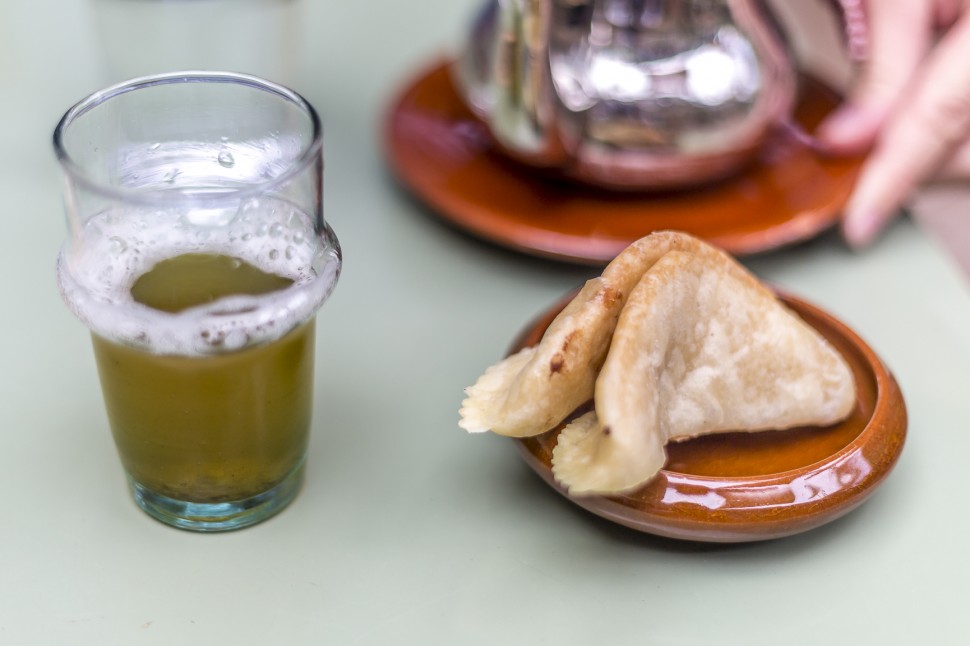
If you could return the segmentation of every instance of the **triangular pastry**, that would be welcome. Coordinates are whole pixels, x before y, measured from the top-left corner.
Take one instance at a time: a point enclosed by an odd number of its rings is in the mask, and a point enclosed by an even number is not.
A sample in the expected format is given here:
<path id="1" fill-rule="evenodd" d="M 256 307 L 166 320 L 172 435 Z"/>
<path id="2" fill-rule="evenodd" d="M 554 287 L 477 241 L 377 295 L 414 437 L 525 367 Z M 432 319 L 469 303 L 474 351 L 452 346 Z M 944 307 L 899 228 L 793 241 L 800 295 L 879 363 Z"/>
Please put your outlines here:
<path id="1" fill-rule="evenodd" d="M 659 232 L 643 238 L 626 248 L 604 270 L 601 276 L 588 281 L 580 292 L 552 322 L 538 345 L 523 350 L 488 368 L 475 384 L 466 389 L 467 398 L 462 403 L 459 426 L 470 432 L 492 431 L 499 434 L 518 437 L 536 435 L 554 427 L 593 395 L 594 383 L 607 352 L 617 319 L 629 294 L 646 271 L 668 251 L 678 250 L 705 255 L 715 251 L 692 237 L 674 232 Z"/>
<path id="2" fill-rule="evenodd" d="M 801 320 L 745 269 L 723 253 L 696 253 L 672 251 L 650 266 L 626 300 L 612 336 L 609 351 L 595 384 L 594 411 L 574 420 L 560 434 L 553 456 L 553 476 L 573 494 L 613 494 L 636 488 L 653 478 L 666 461 L 664 445 L 669 441 L 724 431 L 756 431 L 835 423 L 848 415 L 855 403 L 853 375 L 843 358 L 818 332 Z"/>

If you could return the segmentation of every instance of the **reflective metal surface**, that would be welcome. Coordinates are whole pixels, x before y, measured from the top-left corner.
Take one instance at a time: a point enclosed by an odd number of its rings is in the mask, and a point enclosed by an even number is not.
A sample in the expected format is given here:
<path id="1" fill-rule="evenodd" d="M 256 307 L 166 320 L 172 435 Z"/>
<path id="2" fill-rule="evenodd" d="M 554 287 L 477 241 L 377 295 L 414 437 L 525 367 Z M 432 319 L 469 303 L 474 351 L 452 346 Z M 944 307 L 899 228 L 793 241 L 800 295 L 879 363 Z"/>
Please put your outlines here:
<path id="1" fill-rule="evenodd" d="M 466 49 L 455 68 L 458 85 L 471 108 L 487 123 L 497 142 L 510 156 L 531 165 L 555 170 L 583 182 L 619 189 L 645 189 L 677 187 L 716 179 L 741 168 L 777 123 L 790 117 L 796 92 L 796 73 L 790 52 L 774 20 L 759 0 L 489 0 L 472 26 Z"/>

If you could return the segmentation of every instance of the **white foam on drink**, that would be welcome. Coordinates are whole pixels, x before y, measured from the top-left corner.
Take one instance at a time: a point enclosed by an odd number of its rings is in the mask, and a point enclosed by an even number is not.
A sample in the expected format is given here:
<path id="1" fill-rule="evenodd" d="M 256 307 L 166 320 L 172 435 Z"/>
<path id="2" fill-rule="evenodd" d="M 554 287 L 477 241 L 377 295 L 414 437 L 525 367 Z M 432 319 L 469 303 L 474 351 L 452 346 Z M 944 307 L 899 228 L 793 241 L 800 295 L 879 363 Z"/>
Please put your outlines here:
<path id="1" fill-rule="evenodd" d="M 333 290 L 340 271 L 339 249 L 327 239 L 315 233 L 311 217 L 286 202 L 263 197 L 228 211 L 224 209 L 169 211 L 127 209 L 105 211 L 87 220 L 59 254 L 57 270 L 62 297 L 75 314 L 98 336 L 155 353 L 200 356 L 220 353 L 275 340 L 313 316 Z M 155 310 L 135 301 L 130 291 L 135 281 L 162 260 L 189 253 L 207 253 L 234 256 L 268 273 L 294 280 L 294 284 L 285 289 L 258 296 L 231 296 L 173 314 Z"/>

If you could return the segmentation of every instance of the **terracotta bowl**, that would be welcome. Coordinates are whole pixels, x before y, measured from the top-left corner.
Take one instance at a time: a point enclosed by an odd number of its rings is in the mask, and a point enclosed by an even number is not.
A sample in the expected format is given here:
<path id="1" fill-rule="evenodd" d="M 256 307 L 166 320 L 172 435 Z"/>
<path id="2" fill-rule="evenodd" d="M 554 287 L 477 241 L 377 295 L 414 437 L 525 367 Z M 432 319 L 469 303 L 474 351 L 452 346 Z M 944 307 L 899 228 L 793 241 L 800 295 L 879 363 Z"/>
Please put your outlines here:
<path id="1" fill-rule="evenodd" d="M 806 240 L 834 225 L 850 193 L 861 163 L 859 159 L 828 157 L 819 153 L 805 137 L 839 101 L 838 94 L 808 75 L 800 78 L 801 95 L 795 114 L 796 128 L 780 128 L 769 140 L 753 163 L 726 180 L 695 189 L 645 193 L 612 192 L 558 179 L 511 161 L 497 149 L 486 126 L 474 117 L 461 100 L 452 83 L 448 60 L 439 61 L 410 80 L 390 107 L 384 123 L 383 144 L 386 160 L 400 182 L 444 221 L 484 240 L 532 255 L 592 265 L 604 265 L 632 242 L 656 230 L 677 229 L 698 236 L 736 255 L 762 252 Z"/>
<path id="2" fill-rule="evenodd" d="M 528 464 L 550 485 L 574 503 L 599 516 L 640 531 L 673 538 L 709 542 L 742 542 L 778 538 L 810 530 L 846 514 L 867 499 L 890 473 L 902 450 L 907 426 L 906 408 L 898 385 L 879 357 L 849 328 L 829 314 L 793 296 L 781 295 L 780 299 L 831 342 L 849 362 L 857 384 L 857 405 L 847 420 L 837 425 L 751 433 L 729 433 L 712 435 L 667 445 L 668 459 L 662 472 L 640 490 L 620 496 L 568 496 L 551 475 L 551 456 L 562 426 L 539 436 L 515 440 Z M 555 316 L 573 296 L 568 296 L 531 323 L 511 348 L 510 353 L 537 343 Z"/>

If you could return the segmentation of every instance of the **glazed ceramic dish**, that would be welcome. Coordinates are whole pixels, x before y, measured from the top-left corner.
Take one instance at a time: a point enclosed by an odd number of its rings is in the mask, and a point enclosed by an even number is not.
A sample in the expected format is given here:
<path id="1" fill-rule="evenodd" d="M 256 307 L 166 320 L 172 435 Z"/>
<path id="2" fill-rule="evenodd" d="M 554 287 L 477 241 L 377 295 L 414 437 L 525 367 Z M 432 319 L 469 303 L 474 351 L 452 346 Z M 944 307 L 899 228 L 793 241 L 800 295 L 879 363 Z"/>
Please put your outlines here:
<path id="1" fill-rule="evenodd" d="M 486 127 L 468 111 L 453 87 L 448 61 L 440 61 L 411 81 L 389 109 L 384 127 L 384 145 L 387 161 L 400 182 L 447 222 L 482 239 L 532 255 L 593 265 L 605 264 L 630 243 L 655 230 L 678 229 L 709 241 L 733 254 L 742 255 L 774 249 L 811 238 L 834 224 L 849 194 L 860 164 L 858 159 L 832 158 L 817 153 L 800 133 L 812 130 L 839 101 L 836 94 L 811 77 L 802 77 L 800 98 L 796 112 L 797 126 L 775 132 L 754 162 L 733 178 L 700 188 L 661 193 L 633 193 L 611 192 L 544 176 L 499 154 Z"/>
<path id="2" fill-rule="evenodd" d="M 673 538 L 709 542 L 742 542 L 778 538 L 810 530 L 844 515 L 868 498 L 888 475 L 902 451 L 907 425 L 906 407 L 894 378 L 873 351 L 849 328 L 825 312 L 792 296 L 781 296 L 783 301 L 838 349 L 852 367 L 857 387 L 857 405 L 847 420 L 832 427 L 710 435 L 667 446 L 668 459 L 664 469 L 644 487 L 626 495 L 571 497 L 553 480 L 550 462 L 560 428 L 535 437 L 516 440 L 527 463 L 550 485 L 574 503 L 599 516 L 640 531 Z M 511 352 L 537 343 L 552 320 L 571 298 L 572 294 L 531 323 L 511 348 Z"/>

